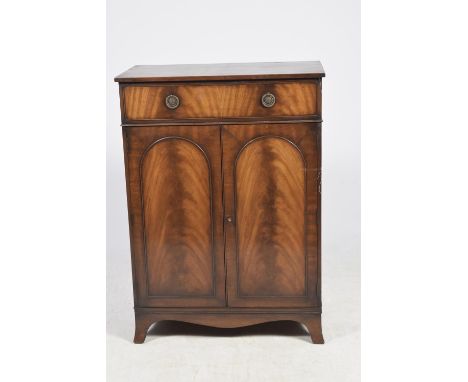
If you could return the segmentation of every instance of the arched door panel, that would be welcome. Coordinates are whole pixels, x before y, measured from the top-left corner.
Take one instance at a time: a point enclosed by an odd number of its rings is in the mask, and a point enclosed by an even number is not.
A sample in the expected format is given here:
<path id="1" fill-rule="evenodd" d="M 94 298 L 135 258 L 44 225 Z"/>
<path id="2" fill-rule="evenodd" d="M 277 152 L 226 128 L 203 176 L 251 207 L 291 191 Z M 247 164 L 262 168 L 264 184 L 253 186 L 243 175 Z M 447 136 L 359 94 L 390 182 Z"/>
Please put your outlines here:
<path id="1" fill-rule="evenodd" d="M 225 206 L 225 215 L 232 216 L 230 224 L 225 224 L 227 242 L 226 251 L 228 266 L 228 305 L 238 307 L 298 307 L 318 305 L 319 297 L 317 282 L 319 277 L 318 238 L 318 192 L 319 159 L 316 134 L 320 131 L 314 124 L 266 125 L 223 126 L 223 155 Z"/>
<path id="2" fill-rule="evenodd" d="M 225 276 L 221 184 L 221 157 L 220 128 L 216 126 L 149 126 L 126 130 L 128 193 L 129 210 L 134 212 L 130 217 L 133 263 L 133 272 L 137 274 L 134 290 L 140 307 L 194 307 L 225 306 Z"/>

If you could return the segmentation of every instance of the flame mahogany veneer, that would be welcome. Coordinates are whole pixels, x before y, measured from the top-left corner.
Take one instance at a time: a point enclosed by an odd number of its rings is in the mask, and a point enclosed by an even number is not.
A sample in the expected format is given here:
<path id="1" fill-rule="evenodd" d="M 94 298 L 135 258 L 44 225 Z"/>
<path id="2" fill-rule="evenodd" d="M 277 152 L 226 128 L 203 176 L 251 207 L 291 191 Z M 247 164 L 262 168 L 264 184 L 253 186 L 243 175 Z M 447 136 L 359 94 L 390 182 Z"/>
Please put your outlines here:
<path id="1" fill-rule="evenodd" d="M 146 66 L 135 66 L 114 79 L 119 82 L 130 232 L 135 316 L 135 344 L 144 342 L 149 325 L 161 320 L 178 320 L 198 324 L 229 328 L 281 320 L 293 320 L 305 324 L 314 343 L 322 343 L 321 314 L 320 186 L 321 182 L 321 85 L 325 73 L 319 62 Z"/>

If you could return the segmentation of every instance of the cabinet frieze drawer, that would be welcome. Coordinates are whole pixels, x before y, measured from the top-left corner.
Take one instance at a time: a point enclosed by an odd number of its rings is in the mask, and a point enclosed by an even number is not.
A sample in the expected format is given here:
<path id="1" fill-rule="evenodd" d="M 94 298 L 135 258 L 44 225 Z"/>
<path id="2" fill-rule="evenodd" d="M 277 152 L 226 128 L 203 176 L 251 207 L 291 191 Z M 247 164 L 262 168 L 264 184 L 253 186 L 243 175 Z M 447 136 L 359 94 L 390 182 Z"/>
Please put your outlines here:
<path id="1" fill-rule="evenodd" d="M 306 80 L 302 81 L 257 81 L 250 83 L 223 84 L 216 83 L 172 85 L 168 84 L 130 84 L 122 86 L 124 118 L 129 121 L 180 119 L 191 119 L 269 117 L 303 116 L 307 117 L 320 115 L 320 80 Z"/>

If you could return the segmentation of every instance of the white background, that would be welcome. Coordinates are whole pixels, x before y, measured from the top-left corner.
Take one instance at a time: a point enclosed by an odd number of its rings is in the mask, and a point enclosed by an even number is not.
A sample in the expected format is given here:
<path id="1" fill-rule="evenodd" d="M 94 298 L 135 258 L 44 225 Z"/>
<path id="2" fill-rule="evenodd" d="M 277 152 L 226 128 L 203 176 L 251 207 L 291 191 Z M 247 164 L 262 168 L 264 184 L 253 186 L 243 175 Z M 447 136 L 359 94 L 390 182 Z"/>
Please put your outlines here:
<path id="1" fill-rule="evenodd" d="M 108 340 L 108 374 L 113 381 L 137 380 L 141 381 L 192 379 L 198 381 L 219 380 L 220 376 L 226 381 L 266 380 L 270 381 L 319 379 L 323 381 L 357 381 L 359 377 L 360 277 L 360 15 L 359 1 L 340 0 L 318 1 L 237 1 L 231 2 L 203 1 L 156 2 L 144 0 L 117 0 L 108 3 L 107 64 L 107 156 L 107 210 Z M 323 176 L 322 180 L 323 210 L 323 324 L 326 347 L 311 346 L 306 333 L 298 333 L 306 342 L 289 338 L 282 327 L 260 335 L 244 335 L 233 338 L 222 336 L 212 338 L 187 336 L 180 333 L 174 339 L 166 334 L 155 339 L 149 336 L 143 349 L 132 345 L 133 323 L 130 258 L 118 89 L 112 78 L 135 64 L 166 64 L 189 63 L 290 61 L 320 60 L 327 74 L 323 82 Z M 227 371 L 242 362 L 243 367 L 230 375 Z M 173 367 L 175 358 L 180 359 L 177 369 Z M 221 355 L 216 353 L 219 348 L 224 349 Z"/>
<path id="2" fill-rule="evenodd" d="M 363 310 L 363 381 L 467 381 L 466 359 L 467 328 L 466 281 L 467 258 L 466 223 L 468 190 L 466 176 L 467 151 L 466 96 L 467 85 L 466 10 L 462 2 L 392 1 L 363 0 L 362 5 L 362 122 Z M 0 153 L 1 188 L 0 291 L 3 311 L 1 317 L 2 380 L 98 381 L 105 380 L 105 199 L 105 119 L 106 91 L 111 94 L 110 78 L 116 73 L 105 73 L 105 3 L 84 0 L 76 4 L 53 0 L 2 3 L 0 28 L 3 58 L 0 62 L 2 77 L 2 145 Z M 245 5 L 239 3 L 238 29 L 258 3 L 252 1 Z M 234 52 L 232 62 L 243 58 L 241 51 L 217 44 L 210 51 Z M 329 64 L 320 53 L 328 75 L 324 82 L 325 98 L 333 82 Z M 314 17 L 307 18 L 307 27 L 323 18 L 319 7 L 312 9 Z M 326 375 L 330 376 L 345 361 L 338 356 Z M 337 17 L 348 14 L 345 1 L 334 9 Z M 256 45 L 243 61 L 251 61 L 263 49 Z M 242 362 L 227 370 L 233 377 L 245 368 Z M 329 105 L 324 105 L 325 122 L 332 118 Z M 223 24 L 228 24 L 234 10 L 225 11 Z M 258 31 L 271 20 L 264 18 L 255 24 Z M 131 14 L 139 5 L 133 2 L 125 9 Z M 180 369 L 185 365 L 176 356 L 173 366 Z M 153 15 L 146 16 L 157 23 L 166 22 Z M 171 22 L 171 27 L 181 27 L 178 17 Z M 148 46 L 162 56 L 161 46 Z M 211 12 L 200 4 L 198 13 Z M 341 23 L 330 21 L 340 31 Z M 294 2 L 283 5 L 290 10 Z"/>

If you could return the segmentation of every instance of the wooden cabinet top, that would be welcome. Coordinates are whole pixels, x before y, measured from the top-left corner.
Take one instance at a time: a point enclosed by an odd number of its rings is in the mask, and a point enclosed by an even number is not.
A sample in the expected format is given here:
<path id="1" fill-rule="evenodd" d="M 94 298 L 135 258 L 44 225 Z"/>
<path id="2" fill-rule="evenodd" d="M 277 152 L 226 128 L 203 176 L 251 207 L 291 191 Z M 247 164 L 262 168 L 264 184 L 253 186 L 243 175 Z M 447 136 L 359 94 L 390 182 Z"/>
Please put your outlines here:
<path id="1" fill-rule="evenodd" d="M 303 61 L 301 62 L 282 62 L 260 63 L 241 63 L 217 64 L 163 65 L 136 65 L 123 73 L 115 77 L 115 81 L 124 83 L 141 82 L 160 82 L 183 81 L 211 81 L 234 80 L 252 80 L 275 79 L 320 78 L 326 76 L 320 61 Z"/>

